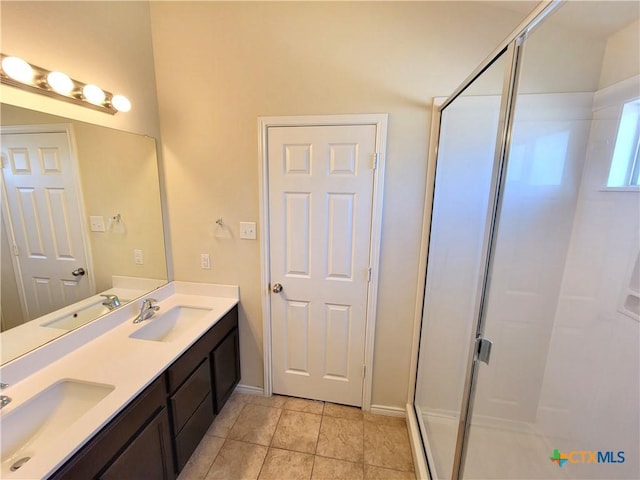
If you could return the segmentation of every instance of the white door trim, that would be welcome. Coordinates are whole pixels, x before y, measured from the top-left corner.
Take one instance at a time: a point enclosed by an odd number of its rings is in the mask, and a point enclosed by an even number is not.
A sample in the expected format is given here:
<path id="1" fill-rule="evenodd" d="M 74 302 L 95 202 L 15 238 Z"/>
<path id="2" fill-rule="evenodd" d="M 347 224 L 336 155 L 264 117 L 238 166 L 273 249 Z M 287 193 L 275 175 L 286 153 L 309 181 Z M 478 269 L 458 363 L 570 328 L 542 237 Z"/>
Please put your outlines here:
<path id="1" fill-rule="evenodd" d="M 73 124 L 51 124 L 0 126 L 0 134 L 25 134 L 48 133 L 66 133 L 74 172 L 74 181 L 78 197 L 83 245 L 87 262 L 87 278 L 91 294 L 95 294 L 95 279 L 93 269 L 92 251 L 90 246 L 83 191 L 80 179 L 79 162 L 76 145 Z M 21 306 L 24 316 L 24 321 L 28 320 L 26 316 L 27 308 L 20 266 L 15 256 L 11 255 L 19 293 Z M 14 228 L 8 211 L 3 211 L 7 223 L 6 227 L 9 241 L 15 244 Z M 8 209 L 8 204 L 5 197 L 6 193 L 3 188 L 3 197 L 1 201 L 3 210 Z"/>
<path id="2" fill-rule="evenodd" d="M 261 285 L 263 328 L 264 395 L 270 396 L 273 390 L 272 375 L 272 343 L 270 273 L 268 163 L 268 128 L 278 126 L 313 126 L 376 125 L 376 141 L 377 167 L 374 172 L 372 222 L 370 244 L 370 265 L 372 269 L 371 280 L 368 286 L 364 362 L 365 374 L 363 383 L 362 410 L 369 411 L 371 407 L 372 377 L 377 301 L 380 244 L 382 229 L 382 211 L 388 114 L 355 114 L 353 115 L 338 115 L 258 117 L 258 130 L 259 170 L 260 180 L 259 187 L 260 209 Z"/>

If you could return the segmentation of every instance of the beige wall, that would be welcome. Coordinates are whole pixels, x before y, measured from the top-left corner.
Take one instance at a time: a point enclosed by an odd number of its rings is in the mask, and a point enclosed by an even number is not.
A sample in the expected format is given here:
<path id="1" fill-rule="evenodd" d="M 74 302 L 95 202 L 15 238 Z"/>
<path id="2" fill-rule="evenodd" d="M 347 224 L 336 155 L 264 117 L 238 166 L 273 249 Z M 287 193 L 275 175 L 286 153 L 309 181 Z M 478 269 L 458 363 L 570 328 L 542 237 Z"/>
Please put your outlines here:
<path id="1" fill-rule="evenodd" d="M 599 88 L 601 89 L 612 85 L 620 81 L 625 80 L 637 74 L 640 69 L 640 21 L 635 21 L 626 27 L 620 30 L 610 37 L 607 41 L 601 72 Z"/>
<path id="2" fill-rule="evenodd" d="M 108 218 L 121 214 L 124 225 L 124 232 L 91 232 L 90 237 L 97 292 L 113 287 L 111 274 L 145 278 L 167 279 L 157 163 L 155 143 L 153 139 L 110 129 L 98 128 L 92 125 L 75 123 L 74 129 L 80 166 L 81 178 L 86 216 L 97 215 L 104 217 L 108 228 Z M 134 249 L 142 249 L 144 262 L 141 266 L 134 263 Z"/>
<path id="3" fill-rule="evenodd" d="M 8 240 L 7 231 L 3 218 L 0 218 L 0 286 L 0 298 L 2 301 L 0 311 L 1 315 L 0 322 L 0 330 L 3 331 L 9 329 L 22 323 L 23 319 L 23 311 L 19 299 L 18 287 L 15 276 L 12 260 L 11 251 Z"/>
<path id="4" fill-rule="evenodd" d="M 389 126 L 378 310 L 373 377 L 373 404 L 401 407 L 406 402 L 421 229 L 431 98 L 450 93 L 517 24 L 524 15 L 471 2 L 274 3 L 154 2 L 151 6 L 152 27 L 175 275 L 175 279 L 240 284 L 242 384 L 262 386 L 263 380 L 259 242 L 238 239 L 238 222 L 259 220 L 257 137 L 257 117 L 261 115 L 291 115 L 389 112 Z M 231 239 L 216 239 L 214 221 L 221 216 L 234 232 Z M 199 253 L 212 253 L 212 270 L 199 269 Z"/>
<path id="5" fill-rule="evenodd" d="M 32 63 L 50 70 L 59 69 L 76 79 L 85 83 L 96 83 L 112 93 L 121 93 L 132 101 L 133 107 L 131 111 L 113 116 L 2 85 L 0 87 L 1 102 L 17 105 L 92 123 L 148 135 L 158 138 L 159 128 L 152 49 L 150 31 L 149 6 L 147 2 L 96 2 L 76 1 L 66 2 L 56 1 L 48 2 L 8 1 L 2 0 L 0 7 L 0 40 L 2 53 L 19 56 Z"/>

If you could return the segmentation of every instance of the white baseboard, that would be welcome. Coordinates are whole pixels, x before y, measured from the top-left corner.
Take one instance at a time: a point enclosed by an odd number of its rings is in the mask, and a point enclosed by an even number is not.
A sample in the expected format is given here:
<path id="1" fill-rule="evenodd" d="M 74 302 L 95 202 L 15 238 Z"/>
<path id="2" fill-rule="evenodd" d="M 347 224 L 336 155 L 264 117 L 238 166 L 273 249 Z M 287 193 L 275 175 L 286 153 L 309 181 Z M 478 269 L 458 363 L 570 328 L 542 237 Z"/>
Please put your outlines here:
<path id="1" fill-rule="evenodd" d="M 245 394 L 264 396 L 264 390 L 262 387 L 258 387 L 247 385 L 238 384 L 235 389 L 235 392 Z"/>
<path id="2" fill-rule="evenodd" d="M 394 407 L 381 405 L 371 405 L 370 413 L 375 414 L 391 416 L 404 417 L 406 413 L 404 409 L 398 407 Z"/>

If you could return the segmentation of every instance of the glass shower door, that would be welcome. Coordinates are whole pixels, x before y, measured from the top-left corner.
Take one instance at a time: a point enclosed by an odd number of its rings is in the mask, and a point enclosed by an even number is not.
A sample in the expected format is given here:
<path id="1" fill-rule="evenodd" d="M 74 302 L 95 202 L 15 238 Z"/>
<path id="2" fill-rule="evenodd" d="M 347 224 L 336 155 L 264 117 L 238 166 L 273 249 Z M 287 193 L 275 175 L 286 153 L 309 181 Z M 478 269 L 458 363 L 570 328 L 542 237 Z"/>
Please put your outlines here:
<path id="1" fill-rule="evenodd" d="M 478 289 L 485 269 L 486 224 L 489 211 L 496 145 L 500 120 L 502 90 L 508 54 L 504 53 L 468 88 L 442 111 L 438 156 L 436 169 L 433 214 L 431 222 L 422 332 L 414 403 L 423 441 L 427 446 L 432 478 L 451 478 L 458 436 L 461 407 L 466 394 L 465 383 L 470 347 L 475 332 L 478 304 Z"/>
<path id="2" fill-rule="evenodd" d="M 549 17 L 526 38 L 498 220 L 491 252 L 490 280 L 482 321 L 483 335 L 494 343 L 489 364 L 479 364 L 470 430 L 467 439 L 463 478 L 481 479 L 613 479 L 638 478 L 640 359 L 638 290 L 640 235 L 640 193 L 633 183 L 633 164 L 629 166 L 625 185 L 612 185 L 612 167 L 624 153 L 638 148 L 638 114 L 633 125 L 626 123 L 625 109 L 640 97 L 639 80 L 602 83 L 611 72 L 604 72 L 603 50 L 608 38 L 572 35 L 571 43 L 557 46 L 568 25 L 580 18 L 598 18 L 604 2 L 569 2 Z M 606 2 L 606 9 L 616 9 L 616 2 Z M 636 132 L 625 140 L 627 128 Z M 567 57 L 590 61 L 563 61 Z"/>

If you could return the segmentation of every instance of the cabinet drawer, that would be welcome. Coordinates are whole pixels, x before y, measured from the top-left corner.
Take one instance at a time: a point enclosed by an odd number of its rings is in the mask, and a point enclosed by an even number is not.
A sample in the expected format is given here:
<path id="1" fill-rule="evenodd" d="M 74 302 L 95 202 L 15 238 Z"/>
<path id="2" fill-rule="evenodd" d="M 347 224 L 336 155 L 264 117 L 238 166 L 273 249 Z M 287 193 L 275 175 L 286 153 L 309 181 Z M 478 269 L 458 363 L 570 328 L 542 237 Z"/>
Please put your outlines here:
<path id="1" fill-rule="evenodd" d="M 237 306 L 235 306 L 222 318 L 175 362 L 167 371 L 166 375 L 167 383 L 167 390 L 169 394 L 174 393 L 177 389 L 189 376 L 209 354 L 215 347 L 233 328 L 237 327 L 238 317 L 238 311 Z"/>
<path id="2" fill-rule="evenodd" d="M 211 379 L 209 366 L 209 362 L 203 361 L 197 369 L 170 399 L 170 403 L 175 434 L 180 432 L 186 422 L 194 413 L 203 400 L 211 392 Z"/>
<path id="3" fill-rule="evenodd" d="M 177 460 L 177 466 L 178 472 L 183 468 L 205 434 L 215 417 L 211 407 L 212 400 L 209 394 L 202 402 L 193 415 L 187 422 L 181 432 L 176 436 L 175 441 Z"/>

